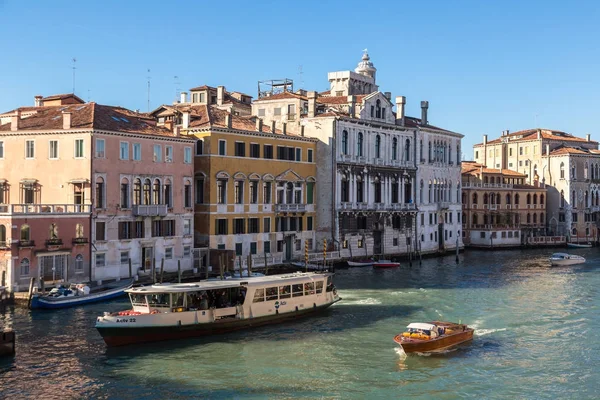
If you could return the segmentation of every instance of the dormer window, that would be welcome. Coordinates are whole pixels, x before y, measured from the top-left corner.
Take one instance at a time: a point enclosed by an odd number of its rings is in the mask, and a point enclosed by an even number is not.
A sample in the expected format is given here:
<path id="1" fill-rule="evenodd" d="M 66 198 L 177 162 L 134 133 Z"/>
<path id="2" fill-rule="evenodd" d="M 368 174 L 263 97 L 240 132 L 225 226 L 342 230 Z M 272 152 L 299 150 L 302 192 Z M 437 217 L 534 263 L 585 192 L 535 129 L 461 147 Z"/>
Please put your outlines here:
<path id="1" fill-rule="evenodd" d="M 382 108 L 381 107 L 381 101 L 378 99 L 376 102 L 375 113 L 376 118 L 382 118 L 381 115 Z"/>

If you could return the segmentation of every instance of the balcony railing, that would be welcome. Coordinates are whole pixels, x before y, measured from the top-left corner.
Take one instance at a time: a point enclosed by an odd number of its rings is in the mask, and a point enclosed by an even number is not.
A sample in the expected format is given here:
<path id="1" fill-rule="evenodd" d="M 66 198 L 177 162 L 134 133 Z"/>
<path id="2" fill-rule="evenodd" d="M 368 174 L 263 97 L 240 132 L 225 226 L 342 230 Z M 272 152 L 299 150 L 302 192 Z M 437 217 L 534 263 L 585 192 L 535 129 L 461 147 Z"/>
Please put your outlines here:
<path id="1" fill-rule="evenodd" d="M 46 246 L 59 246 L 63 244 L 63 243 L 62 239 L 58 238 L 54 238 L 52 239 L 47 239 L 45 242 Z"/>
<path id="2" fill-rule="evenodd" d="M 508 184 L 486 183 L 479 183 L 463 182 L 462 185 L 463 189 L 468 188 L 502 188 L 509 189 L 513 187 L 513 185 L 512 184 Z"/>
<path id="3" fill-rule="evenodd" d="M 21 247 L 35 247 L 35 241 L 33 240 L 19 240 L 18 242 L 18 246 Z"/>
<path id="4" fill-rule="evenodd" d="M 88 204 L 81 205 L 77 204 L 10 204 L 6 205 L 0 206 L 0 214 L 17 214 L 21 215 L 26 214 L 90 214 L 92 206 Z"/>
<path id="5" fill-rule="evenodd" d="M 287 120 L 290 121 L 295 121 L 296 119 L 296 114 L 287 114 Z"/>
<path id="6" fill-rule="evenodd" d="M 88 238 L 81 237 L 79 238 L 73 238 L 72 242 L 74 245 L 81 244 L 87 244 L 89 242 Z"/>
<path id="7" fill-rule="evenodd" d="M 306 211 L 306 204 L 275 204 L 275 212 L 302 212 Z"/>
<path id="8" fill-rule="evenodd" d="M 133 205 L 132 211 L 135 216 L 166 216 L 168 212 L 167 205 Z"/>

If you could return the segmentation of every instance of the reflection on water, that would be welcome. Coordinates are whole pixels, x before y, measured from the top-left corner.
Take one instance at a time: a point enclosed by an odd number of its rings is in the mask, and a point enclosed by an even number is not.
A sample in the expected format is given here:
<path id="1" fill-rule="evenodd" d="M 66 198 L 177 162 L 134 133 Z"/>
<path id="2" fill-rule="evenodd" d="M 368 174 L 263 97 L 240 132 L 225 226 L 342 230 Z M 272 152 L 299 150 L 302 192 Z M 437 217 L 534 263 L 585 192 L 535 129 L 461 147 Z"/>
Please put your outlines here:
<path id="1" fill-rule="evenodd" d="M 0 312 L 0 327 L 13 327 L 18 333 L 17 358 L 0 361 L 0 399 L 8 396 L 46 398 L 182 398 L 193 397 L 226 398 L 401 398 L 452 398 L 457 397 L 516 398 L 593 398 L 600 387 L 598 379 L 600 342 L 594 333 L 600 330 L 597 314 L 600 286 L 597 267 L 600 255 L 597 249 L 574 250 L 588 259 L 586 264 L 568 267 L 550 267 L 547 258 L 551 251 L 532 251 L 470 252 L 461 256 L 461 264 L 455 265 L 453 257 L 423 260 L 423 264 L 381 271 L 370 268 L 351 268 L 337 271 L 336 282 L 343 300 L 321 315 L 296 322 L 213 337 L 111 349 L 107 349 L 93 327 L 96 316 L 105 311 L 115 311 L 128 307 L 126 300 L 52 312 L 35 312 L 10 308 Z M 408 323 L 436 319 L 461 321 L 476 328 L 473 342 L 447 353 L 431 355 L 405 354 L 392 340 Z"/>

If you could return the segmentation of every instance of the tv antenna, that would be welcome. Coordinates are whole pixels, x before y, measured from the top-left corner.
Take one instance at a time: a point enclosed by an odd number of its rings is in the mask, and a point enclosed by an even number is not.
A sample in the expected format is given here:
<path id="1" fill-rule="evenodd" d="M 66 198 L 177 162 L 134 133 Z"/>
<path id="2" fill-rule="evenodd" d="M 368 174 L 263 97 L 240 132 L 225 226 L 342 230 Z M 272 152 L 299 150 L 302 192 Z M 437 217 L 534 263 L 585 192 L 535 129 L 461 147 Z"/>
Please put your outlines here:
<path id="1" fill-rule="evenodd" d="M 73 85 L 72 91 L 73 95 L 75 92 L 75 82 L 76 60 L 77 62 L 76 58 L 72 58 L 72 87 Z"/>
<path id="2" fill-rule="evenodd" d="M 302 65 L 299 65 L 298 69 L 298 73 L 300 82 L 300 88 L 303 89 L 304 89 L 303 71 L 303 69 Z"/>
<path id="3" fill-rule="evenodd" d="M 180 94 L 180 86 L 179 88 L 180 83 L 179 78 L 178 76 L 174 76 L 175 95 L 175 100 L 176 102 L 179 100 Z"/>
<path id="4" fill-rule="evenodd" d="M 151 78 L 150 73 L 150 69 L 147 69 L 148 76 L 147 77 L 147 112 L 150 112 L 150 82 Z"/>

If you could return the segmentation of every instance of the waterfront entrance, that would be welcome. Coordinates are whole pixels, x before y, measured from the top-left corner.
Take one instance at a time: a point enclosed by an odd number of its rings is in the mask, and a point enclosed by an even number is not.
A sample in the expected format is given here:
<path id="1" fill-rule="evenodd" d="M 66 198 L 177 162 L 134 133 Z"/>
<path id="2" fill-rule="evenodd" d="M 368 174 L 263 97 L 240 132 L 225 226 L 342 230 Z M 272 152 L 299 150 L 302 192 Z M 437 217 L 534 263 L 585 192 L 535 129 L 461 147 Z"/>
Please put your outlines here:
<path id="1" fill-rule="evenodd" d="M 382 254 L 383 250 L 382 245 L 382 231 L 378 230 L 374 230 L 373 233 L 374 242 L 373 247 L 373 254 Z"/>
<path id="2" fill-rule="evenodd" d="M 41 272 L 41 277 L 45 282 L 50 281 L 54 281 L 66 279 L 66 274 L 68 259 L 68 254 L 63 254 L 59 255 L 55 255 L 39 256 Z"/>
<path id="3" fill-rule="evenodd" d="M 285 259 L 286 261 L 290 261 L 292 258 L 292 252 L 293 254 L 292 247 L 292 236 L 286 236 L 285 239 Z"/>
<path id="4" fill-rule="evenodd" d="M 143 247 L 142 250 L 142 265 L 145 271 L 150 270 L 151 270 L 152 267 L 153 249 L 152 247 Z"/>

